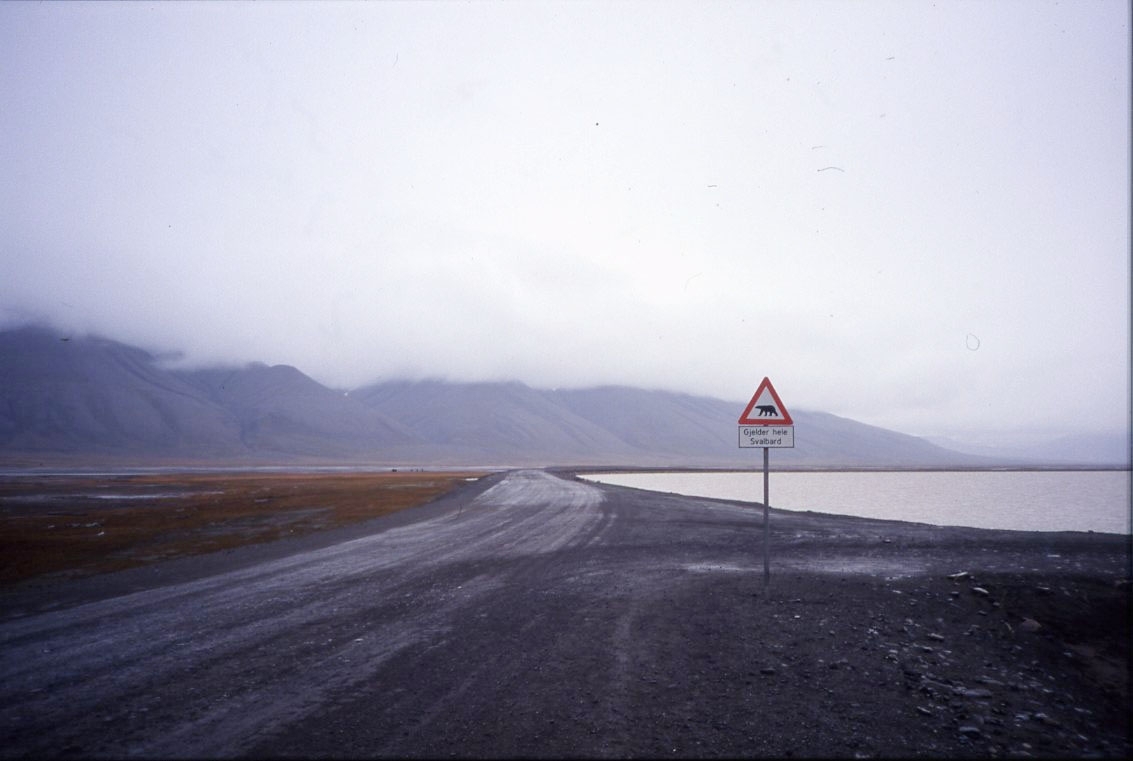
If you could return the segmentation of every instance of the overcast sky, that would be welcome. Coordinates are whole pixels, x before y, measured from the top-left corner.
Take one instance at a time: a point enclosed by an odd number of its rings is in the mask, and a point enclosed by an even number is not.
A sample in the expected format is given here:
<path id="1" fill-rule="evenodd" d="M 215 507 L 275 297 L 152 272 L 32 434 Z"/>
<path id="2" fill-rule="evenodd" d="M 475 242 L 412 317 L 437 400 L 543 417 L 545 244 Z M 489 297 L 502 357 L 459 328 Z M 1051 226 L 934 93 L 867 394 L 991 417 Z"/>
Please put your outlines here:
<path id="1" fill-rule="evenodd" d="M 819 409 L 918 435 L 1125 430 L 1129 420 L 1130 306 L 1130 10 L 1126 2 L 818 2 L 800 2 L 0 3 L 0 328 L 35 319 L 156 349 L 179 350 L 193 363 L 261 361 L 294 365 L 325 384 L 346 388 L 385 378 L 515 379 L 546 388 L 621 383 L 746 401 L 768 375 L 788 408 Z"/>

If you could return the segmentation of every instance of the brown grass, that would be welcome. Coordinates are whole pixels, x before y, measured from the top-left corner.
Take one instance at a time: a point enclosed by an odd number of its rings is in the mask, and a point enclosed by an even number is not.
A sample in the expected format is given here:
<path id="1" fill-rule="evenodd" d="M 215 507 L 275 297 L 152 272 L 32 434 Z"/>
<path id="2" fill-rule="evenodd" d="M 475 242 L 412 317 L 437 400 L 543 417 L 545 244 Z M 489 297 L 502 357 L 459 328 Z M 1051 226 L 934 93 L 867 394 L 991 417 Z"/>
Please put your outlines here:
<path id="1" fill-rule="evenodd" d="M 0 478 L 0 584 L 8 584 L 44 574 L 88 575 L 141 565 L 184 555 L 193 555 L 351 524 L 427 502 L 451 490 L 466 479 L 484 474 L 468 472 L 358 472 L 350 473 L 221 473 L 102 476 L 53 476 Z"/>

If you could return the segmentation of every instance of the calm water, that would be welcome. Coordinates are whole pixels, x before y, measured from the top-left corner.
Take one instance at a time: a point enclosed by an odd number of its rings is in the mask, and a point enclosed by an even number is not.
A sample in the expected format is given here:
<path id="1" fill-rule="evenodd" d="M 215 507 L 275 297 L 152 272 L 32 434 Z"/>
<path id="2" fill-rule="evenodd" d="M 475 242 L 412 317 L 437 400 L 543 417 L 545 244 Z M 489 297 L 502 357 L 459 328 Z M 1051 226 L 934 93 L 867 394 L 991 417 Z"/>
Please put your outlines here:
<path id="1" fill-rule="evenodd" d="M 948 525 L 1004 529 L 1051 531 L 1067 530 L 1130 533 L 1130 471 L 951 471 L 943 472 L 771 472 L 769 484 L 769 503 L 774 507 Z M 763 502 L 762 470 L 722 473 L 610 473 L 585 476 L 594 481 L 686 495 Z"/>

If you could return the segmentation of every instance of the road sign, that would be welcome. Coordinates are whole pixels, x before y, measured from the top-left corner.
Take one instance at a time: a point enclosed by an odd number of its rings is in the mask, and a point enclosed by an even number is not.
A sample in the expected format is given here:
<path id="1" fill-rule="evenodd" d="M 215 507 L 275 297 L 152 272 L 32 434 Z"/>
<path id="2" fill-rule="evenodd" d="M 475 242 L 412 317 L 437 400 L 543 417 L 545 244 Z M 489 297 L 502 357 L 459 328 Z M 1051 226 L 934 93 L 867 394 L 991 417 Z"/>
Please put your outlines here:
<path id="1" fill-rule="evenodd" d="M 741 425 L 756 426 L 793 426 L 793 421 L 789 413 L 783 405 L 769 379 L 765 377 L 737 422 Z"/>
<path id="2" fill-rule="evenodd" d="M 794 427 L 792 418 L 782 403 L 769 379 L 765 376 L 739 419 L 739 447 L 763 448 L 763 505 L 764 511 L 763 526 L 764 592 L 768 590 L 770 571 L 769 548 L 769 448 L 794 447 Z"/>

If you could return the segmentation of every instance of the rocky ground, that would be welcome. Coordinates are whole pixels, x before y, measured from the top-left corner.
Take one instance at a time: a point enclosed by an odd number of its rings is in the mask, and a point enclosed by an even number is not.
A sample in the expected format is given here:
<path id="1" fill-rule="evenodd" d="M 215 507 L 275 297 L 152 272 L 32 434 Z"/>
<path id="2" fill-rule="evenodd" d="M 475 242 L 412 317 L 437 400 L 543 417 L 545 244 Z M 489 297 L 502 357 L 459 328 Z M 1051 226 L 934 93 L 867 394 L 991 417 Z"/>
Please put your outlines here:
<path id="1" fill-rule="evenodd" d="M 780 569 L 763 595 L 768 615 L 767 654 L 751 677 L 767 687 L 786 714 L 782 755 L 873 755 L 1103 757 L 1130 756 L 1129 654 L 1131 645 L 1129 537 L 1077 532 L 1053 533 L 994 531 L 855 519 L 807 513 L 781 513 L 774 518 L 781 541 L 771 549 Z M 841 724 L 839 745 L 797 743 L 798 738 L 827 723 Z"/>
<path id="2" fill-rule="evenodd" d="M 1129 753 L 1129 587 L 1089 576 L 1051 579 L 1011 573 L 979 571 L 911 578 L 819 578 L 798 572 L 777 575 L 765 602 L 762 655 L 744 677 L 767 691 L 768 716 L 779 746 L 761 744 L 760 753 L 788 756 L 966 756 L 1127 757 Z"/>

